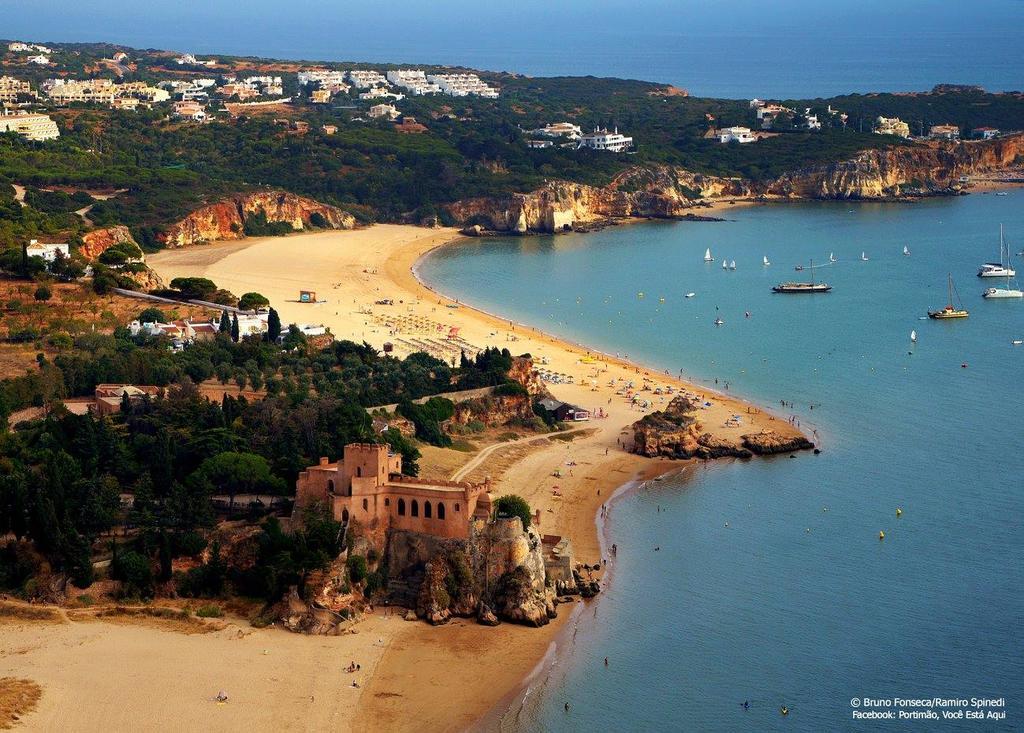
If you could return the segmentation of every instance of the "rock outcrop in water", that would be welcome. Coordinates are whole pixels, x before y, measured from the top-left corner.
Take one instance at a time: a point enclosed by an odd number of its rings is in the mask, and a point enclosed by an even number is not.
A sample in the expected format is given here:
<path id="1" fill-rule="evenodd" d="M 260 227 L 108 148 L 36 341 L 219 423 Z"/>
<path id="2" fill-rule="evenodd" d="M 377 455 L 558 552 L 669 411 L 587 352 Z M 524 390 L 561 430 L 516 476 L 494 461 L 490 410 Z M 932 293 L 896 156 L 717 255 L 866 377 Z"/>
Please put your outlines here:
<path id="1" fill-rule="evenodd" d="M 551 181 L 535 191 L 463 200 L 447 206 L 448 213 L 470 236 L 496 232 L 517 234 L 561 232 L 590 227 L 604 221 L 626 218 L 680 218 L 699 215 L 704 201 L 723 198 L 844 199 L 886 199 L 959 193 L 959 177 L 1005 169 L 1024 156 L 1024 133 L 991 140 L 954 143 L 927 141 L 881 150 L 866 150 L 848 160 L 817 165 L 785 173 L 774 180 L 754 181 L 697 174 L 678 167 L 663 165 L 637 166 L 622 172 L 607 186 L 599 187 L 563 181 Z"/>
<path id="2" fill-rule="evenodd" d="M 236 240 L 244 237 L 246 221 L 262 212 L 268 223 L 284 222 L 290 224 L 293 230 L 303 230 L 312 224 L 335 229 L 352 229 L 356 224 L 352 215 L 335 207 L 282 191 L 262 191 L 235 195 L 213 204 L 197 209 L 162 233 L 159 238 L 166 248 L 175 248 L 221 240 Z"/>
<path id="3" fill-rule="evenodd" d="M 772 430 L 766 430 L 753 434 L 741 435 L 742 445 L 756 455 L 768 455 L 792 452 L 797 450 L 814 449 L 814 444 L 802 435 L 792 436 L 783 436 Z"/>

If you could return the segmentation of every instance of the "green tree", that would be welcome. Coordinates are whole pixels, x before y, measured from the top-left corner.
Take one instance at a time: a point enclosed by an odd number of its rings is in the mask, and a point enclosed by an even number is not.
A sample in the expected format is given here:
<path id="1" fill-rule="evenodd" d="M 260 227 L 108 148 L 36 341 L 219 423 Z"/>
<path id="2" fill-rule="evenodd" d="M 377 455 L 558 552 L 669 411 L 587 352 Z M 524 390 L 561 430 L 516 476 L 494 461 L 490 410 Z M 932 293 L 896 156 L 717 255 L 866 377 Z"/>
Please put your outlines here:
<path id="1" fill-rule="evenodd" d="M 231 319 L 228 311 L 224 310 L 222 313 L 219 325 L 219 334 L 229 335 L 231 330 Z"/>
<path id="2" fill-rule="evenodd" d="M 237 343 L 240 337 L 240 333 L 238 319 L 237 314 L 233 314 L 230 331 L 231 338 L 233 342 Z"/>
<path id="3" fill-rule="evenodd" d="M 496 516 L 501 517 L 519 517 L 522 522 L 524 530 L 530 526 L 532 515 L 531 509 L 527 501 L 519 495 L 509 494 L 498 498 L 495 503 L 495 508 Z"/>
<path id="4" fill-rule="evenodd" d="M 271 307 L 268 316 L 268 325 L 267 338 L 272 343 L 276 343 L 280 337 L 281 331 L 281 321 L 278 313 L 275 309 Z"/>
<path id="5" fill-rule="evenodd" d="M 161 323 L 166 322 L 167 318 L 165 314 L 160 309 L 153 307 L 149 307 L 140 312 L 138 319 L 141 323 Z"/>
<path id="6" fill-rule="evenodd" d="M 263 456 L 251 453 L 228 451 L 208 458 L 202 462 L 193 477 L 196 482 L 204 487 L 209 493 L 222 492 L 229 494 L 232 509 L 235 495 L 241 493 L 258 494 L 262 493 L 277 494 L 283 493 L 286 484 L 282 479 L 272 474 L 269 464 Z"/>
<path id="7" fill-rule="evenodd" d="M 41 285 L 34 291 L 34 298 L 38 301 L 49 301 L 52 297 L 52 291 L 48 285 Z"/>
<path id="8" fill-rule="evenodd" d="M 242 295 L 239 299 L 238 304 L 238 308 L 242 310 L 255 310 L 259 308 L 267 307 L 270 303 L 268 299 L 259 293 L 255 292 L 249 292 Z"/>

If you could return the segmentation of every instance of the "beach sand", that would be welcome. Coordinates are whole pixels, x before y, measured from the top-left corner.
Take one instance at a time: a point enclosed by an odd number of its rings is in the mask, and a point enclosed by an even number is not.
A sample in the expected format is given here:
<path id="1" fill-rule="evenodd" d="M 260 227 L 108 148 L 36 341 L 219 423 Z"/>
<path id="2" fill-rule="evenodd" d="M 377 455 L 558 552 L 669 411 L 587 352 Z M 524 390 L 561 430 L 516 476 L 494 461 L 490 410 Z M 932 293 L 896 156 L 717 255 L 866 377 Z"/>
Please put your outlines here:
<path id="1" fill-rule="evenodd" d="M 139 626 L 95 622 L 0 627 L 7 648 L 24 651 L 0 656 L 0 673 L 34 680 L 44 688 L 39 709 L 24 720 L 25 729 L 50 729 L 57 723 L 72 730 L 135 727 L 182 730 L 251 728 L 416 731 L 462 730 L 515 693 L 549 650 L 571 611 L 563 606 L 556 621 L 539 630 L 505 624 L 493 629 L 461 619 L 439 629 L 379 610 L 355 627 L 359 633 L 340 637 L 305 637 L 276 630 L 228 629 L 204 635 L 184 635 Z M 399 318 L 420 318 L 431 330 L 418 336 L 444 339 L 450 327 L 459 327 L 462 339 L 476 347 L 495 346 L 545 359 L 547 370 L 574 375 L 576 384 L 549 385 L 557 398 L 609 415 L 583 424 L 578 434 L 524 444 L 512 463 L 494 459 L 451 461 L 452 473 L 469 468 L 474 480 L 494 470 L 495 494 L 518 492 L 541 512 L 541 532 L 571 537 L 577 562 L 593 563 L 601 559 L 596 519 L 601 506 L 621 485 L 686 465 L 631 455 L 620 446 L 632 442 L 627 427 L 645 412 L 631 407 L 617 390 L 624 380 L 687 389 L 706 395 L 714 405 L 700 414 L 707 431 L 736 440 L 740 434 L 766 426 L 788 435 L 794 427 L 733 397 L 726 398 L 625 361 L 602 356 L 536 331 L 452 302 L 419 283 L 412 272 L 417 260 L 432 249 L 460 239 L 456 230 L 380 225 L 355 231 L 309 233 L 280 238 L 259 238 L 161 252 L 147 259 L 166 282 L 177 276 L 204 276 L 235 293 L 261 292 L 277 307 L 283 323 L 326 324 L 337 338 L 365 341 L 377 347 L 413 334 L 393 331 Z M 363 666 L 357 691 L 342 670 L 353 658 Z M 299 290 L 314 290 L 320 303 L 298 303 Z M 649 391 L 640 393 L 656 409 L 668 402 Z M 210 701 L 222 688 L 232 698 L 225 706 Z M 743 427 L 724 425 L 731 414 L 743 415 Z M 394 305 L 374 305 L 380 299 L 393 299 Z"/>

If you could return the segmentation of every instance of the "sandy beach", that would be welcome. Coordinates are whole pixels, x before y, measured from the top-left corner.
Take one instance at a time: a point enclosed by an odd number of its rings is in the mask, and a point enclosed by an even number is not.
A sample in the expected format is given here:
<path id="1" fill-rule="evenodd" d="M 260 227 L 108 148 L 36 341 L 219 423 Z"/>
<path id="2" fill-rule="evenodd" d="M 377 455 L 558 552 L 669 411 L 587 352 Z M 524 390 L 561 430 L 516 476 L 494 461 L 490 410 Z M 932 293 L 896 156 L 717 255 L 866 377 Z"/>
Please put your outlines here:
<path id="1" fill-rule="evenodd" d="M 26 650 L 0 658 L 0 673 L 33 679 L 44 688 L 39 709 L 25 720 L 26 729 L 48 729 L 60 713 L 63 726 L 82 731 L 130 720 L 158 730 L 172 719 L 177 729 L 261 727 L 371 731 L 463 731 L 516 691 L 549 650 L 572 609 L 563 607 L 557 620 L 541 630 L 504 624 L 492 630 L 465 619 L 437 628 L 377 612 L 356 626 L 358 633 L 341 637 L 302 637 L 275 630 L 230 629 L 200 636 L 95 622 L 59 624 L 44 632 L 38 627 L 2 628 L 7 647 Z M 515 354 L 529 353 L 549 371 L 574 376 L 574 383 L 548 385 L 558 398 L 608 415 L 583 424 L 571 439 L 542 439 L 457 463 L 468 480 L 492 476 L 497 494 L 516 492 L 541 511 L 541 532 L 571 537 L 577 561 L 591 563 L 601 559 L 596 520 L 602 504 L 623 484 L 656 476 L 683 464 L 634 456 L 622 449 L 632 441 L 628 425 L 672 398 L 654 393 L 656 387 L 693 391 L 714 403 L 700 415 L 707 432 L 736 440 L 741 434 L 768 427 L 786 435 L 796 430 L 786 422 L 741 401 L 619 359 L 608 357 L 454 302 L 420 284 L 413 273 L 417 261 L 432 249 L 459 240 L 456 230 L 378 224 L 366 229 L 253 239 L 162 252 L 149 257 L 149 264 L 166 282 L 177 276 L 204 276 L 235 293 L 261 292 L 276 306 L 284 323 L 326 324 L 337 338 L 365 341 L 379 348 L 391 341 L 400 357 L 424 343 L 433 347 L 457 327 L 462 348 L 506 347 Z M 639 393 L 650 403 L 646 410 L 630 405 L 621 392 L 628 380 L 641 388 L 647 378 L 650 390 Z M 353 658 L 363 666 L 358 691 L 341 669 Z M 318 303 L 298 303 L 299 289 L 316 291 Z M 226 706 L 209 702 L 221 688 L 233 696 Z M 734 413 L 742 416 L 742 426 L 725 424 Z M 115 670 L 110 676 L 91 673 L 89 668 Z M 60 706 L 69 698 L 80 702 L 71 708 Z M 133 700 L 117 699 L 128 688 Z"/>

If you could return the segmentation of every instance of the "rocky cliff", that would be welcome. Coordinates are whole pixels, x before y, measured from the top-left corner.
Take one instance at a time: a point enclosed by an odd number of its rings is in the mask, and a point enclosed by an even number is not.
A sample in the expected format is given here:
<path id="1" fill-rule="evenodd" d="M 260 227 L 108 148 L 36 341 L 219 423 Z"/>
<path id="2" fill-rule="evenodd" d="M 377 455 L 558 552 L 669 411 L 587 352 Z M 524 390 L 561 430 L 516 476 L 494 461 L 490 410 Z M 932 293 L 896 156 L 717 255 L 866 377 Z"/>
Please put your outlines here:
<path id="1" fill-rule="evenodd" d="M 82 244 L 78 249 L 80 254 L 89 261 L 94 261 L 105 251 L 117 244 L 127 242 L 138 246 L 127 227 L 121 225 L 94 230 L 82 235 Z"/>
<path id="2" fill-rule="evenodd" d="M 726 198 L 746 198 L 883 199 L 959 192 L 959 177 L 1007 168 L 1024 155 L 1024 133 L 994 140 L 951 143 L 930 141 L 882 150 L 867 150 L 848 160 L 809 167 L 787 173 L 773 180 L 757 181 L 703 175 L 667 165 L 638 166 L 625 170 L 606 186 L 600 187 L 552 180 L 536 191 L 463 200 L 447 207 L 448 213 L 472 235 L 490 231 L 519 234 L 563 232 L 615 218 L 676 218 L 699 215 L 704 201 Z"/>
<path id="3" fill-rule="evenodd" d="M 469 540 L 446 540 L 414 532 L 394 531 L 390 533 L 386 555 L 392 585 L 412 594 L 417 615 L 433 624 L 443 624 L 454 616 L 477 616 L 481 623 L 492 625 L 500 619 L 535 626 L 545 625 L 556 614 L 554 593 L 547 588 L 542 543 L 535 529 L 524 531 L 518 518 L 489 522 L 475 521 Z"/>
<path id="4" fill-rule="evenodd" d="M 1024 153 L 1024 133 L 993 140 L 956 143 L 931 141 L 883 150 L 867 150 L 850 160 L 806 168 L 788 173 L 758 189 L 760 193 L 786 197 L 828 199 L 880 199 L 957 192 L 960 177 L 1004 169 L 1013 165 Z"/>
<path id="5" fill-rule="evenodd" d="M 457 202 L 447 207 L 449 213 L 456 221 L 469 226 L 477 225 L 483 230 L 525 234 L 531 232 L 560 232 L 610 219 L 637 217 L 672 218 L 696 213 L 701 198 L 751 195 L 751 189 L 742 181 L 697 174 L 668 166 L 633 167 L 616 177 L 607 187 L 597 187 L 563 181 L 550 181 L 543 188 L 527 193 L 515 193 L 503 196 L 475 198 Z"/>
<path id="6" fill-rule="evenodd" d="M 284 222 L 290 224 L 292 229 L 297 231 L 307 228 L 316 215 L 318 225 L 338 229 L 349 229 L 355 226 L 354 217 L 338 208 L 282 191 L 264 191 L 236 195 L 194 211 L 183 219 L 172 225 L 160 235 L 160 239 L 167 248 L 183 247 L 213 241 L 242 239 L 245 235 L 245 225 L 249 219 L 260 212 L 264 214 L 268 223 Z"/>

